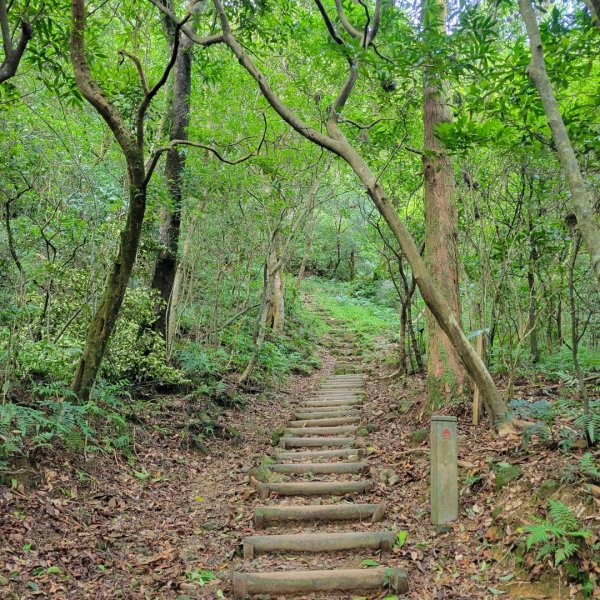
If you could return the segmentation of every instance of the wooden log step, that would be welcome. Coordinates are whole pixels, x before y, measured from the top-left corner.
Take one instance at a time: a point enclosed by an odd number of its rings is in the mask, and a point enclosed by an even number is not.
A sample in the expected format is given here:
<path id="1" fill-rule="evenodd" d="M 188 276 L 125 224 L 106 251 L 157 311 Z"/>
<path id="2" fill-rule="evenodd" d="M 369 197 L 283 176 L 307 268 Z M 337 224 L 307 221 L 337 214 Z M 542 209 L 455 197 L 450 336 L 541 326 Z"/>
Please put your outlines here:
<path id="1" fill-rule="evenodd" d="M 316 413 L 321 412 L 328 412 L 349 413 L 354 413 L 358 414 L 361 409 L 361 405 L 354 405 L 314 406 L 304 406 L 300 405 L 295 408 L 296 411 L 301 412 L 312 412 Z"/>
<path id="2" fill-rule="evenodd" d="M 368 469 L 369 465 L 365 462 L 338 462 L 334 463 L 272 463 L 268 465 L 268 470 L 281 473 L 310 473 L 319 474 L 336 473 L 340 474 L 353 473 L 359 473 Z"/>
<path id="3" fill-rule="evenodd" d="M 257 536 L 249 536 L 244 539 L 244 558 L 250 560 L 260 553 L 312 552 L 342 551 L 360 549 L 368 549 L 390 551 L 395 541 L 395 534 L 390 531 L 380 531 L 378 532 L 353 532 L 305 533 Z"/>
<path id="4" fill-rule="evenodd" d="M 362 522 L 368 520 L 376 523 L 385 517 L 386 508 L 384 504 L 348 504 L 304 505 L 257 507 L 254 512 L 255 528 L 262 528 L 271 522 L 306 521 L 331 521 L 348 520 Z"/>
<path id="5" fill-rule="evenodd" d="M 284 448 L 319 447 L 326 447 L 349 446 L 353 445 L 355 442 L 355 437 L 298 437 L 284 436 L 279 439 L 279 447 Z"/>
<path id="6" fill-rule="evenodd" d="M 340 394 L 359 395 L 365 395 L 366 393 L 365 388 L 361 386 L 359 387 L 353 387 L 349 389 L 336 389 L 320 388 L 315 390 L 312 394 L 335 394 L 342 395 Z"/>
<path id="7" fill-rule="evenodd" d="M 408 592 L 408 579 L 404 572 L 396 568 L 375 567 L 366 569 L 346 569 L 302 571 L 284 571 L 257 573 L 235 573 L 233 583 L 234 599 L 243 600 L 250 595 L 265 594 L 305 594 L 313 592 L 330 592 L 359 590 L 363 591 L 389 588 L 393 593 L 402 594 Z"/>
<path id="8" fill-rule="evenodd" d="M 340 399 L 361 399 L 361 400 L 366 398 L 366 394 L 353 391 L 348 391 L 340 392 L 336 391 L 318 390 L 310 397 L 307 399 L 314 399 L 319 400 L 324 398 L 328 398 L 337 400 Z"/>
<path id="9" fill-rule="evenodd" d="M 289 425 L 293 428 L 309 428 L 313 426 L 320 427 L 318 426 L 329 427 L 357 424 L 360 420 L 360 416 L 351 416 L 332 418 L 301 419 L 299 420 L 290 421 Z"/>
<path id="10" fill-rule="evenodd" d="M 311 409 L 300 410 L 294 414 L 294 420 L 308 420 L 315 419 L 320 420 L 324 419 L 353 418 L 359 417 L 360 413 L 352 408 L 339 410 L 334 408 L 330 409 L 326 407 L 314 407 Z"/>
<path id="11" fill-rule="evenodd" d="M 252 484 L 259 493 L 260 499 L 267 499 L 272 492 L 282 496 L 344 496 L 350 494 L 363 494 L 372 488 L 373 484 L 372 480 L 351 481 L 303 482 L 265 483 L 254 480 Z"/>
<path id="12" fill-rule="evenodd" d="M 364 404 L 362 399 L 333 399 L 329 400 L 325 399 L 320 399 L 318 400 L 308 400 L 304 401 L 301 407 L 332 407 L 337 406 L 350 407 Z"/>
<path id="13" fill-rule="evenodd" d="M 309 459 L 314 461 L 322 458 L 326 459 L 337 458 L 346 458 L 350 459 L 359 458 L 364 458 L 366 451 L 364 448 L 353 448 L 349 449 L 320 450 L 312 451 L 284 451 L 276 449 L 273 454 L 273 457 L 278 460 L 286 460 Z"/>
<path id="14" fill-rule="evenodd" d="M 244 559 L 249 560 L 253 559 L 256 554 L 265 553 L 346 551 L 358 549 L 368 549 L 390 551 L 395 541 L 395 534 L 390 531 L 382 531 L 378 532 L 333 532 L 317 534 L 308 533 L 256 536 L 248 536 L 243 540 Z"/>
<path id="15" fill-rule="evenodd" d="M 308 435 L 317 436 L 333 436 L 337 435 L 355 433 L 358 428 L 356 425 L 342 425 L 338 426 L 328 426 L 306 427 L 289 427 L 284 430 L 285 435 L 296 436 Z"/>

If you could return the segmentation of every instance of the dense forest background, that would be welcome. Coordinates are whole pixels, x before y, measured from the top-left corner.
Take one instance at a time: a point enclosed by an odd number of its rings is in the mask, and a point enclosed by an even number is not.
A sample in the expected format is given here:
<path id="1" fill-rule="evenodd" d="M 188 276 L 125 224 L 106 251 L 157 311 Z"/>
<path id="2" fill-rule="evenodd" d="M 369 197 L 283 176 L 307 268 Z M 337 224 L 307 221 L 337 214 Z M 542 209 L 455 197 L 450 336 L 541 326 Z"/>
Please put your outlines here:
<path id="1" fill-rule="evenodd" d="M 450 2 L 256 0 L 82 2 L 0 0 L 3 48 L 0 77 L 0 477 L 10 483 L 12 461 L 53 447 L 114 453 L 130 451 L 132 422 L 153 398 L 189 393 L 201 408 L 200 427 L 190 434 L 196 444 L 215 431 L 214 411 L 244 402 L 245 394 L 271 389 L 292 373 L 309 372 L 320 364 L 314 350 L 324 330 L 310 307 L 329 304 L 369 336 L 389 339 L 384 360 L 395 378 L 428 373 L 429 411 L 450 407 L 467 416 L 474 382 L 482 389 L 491 427 L 523 430 L 523 418 L 539 423 L 526 434 L 545 436 L 557 418 L 567 422 L 550 444 L 595 446 L 600 432 L 598 373 L 600 366 L 600 237 L 597 230 L 600 201 L 600 34 L 597 3 L 512 1 Z M 515 401 L 517 389 L 545 385 L 560 387 L 559 400 Z"/>

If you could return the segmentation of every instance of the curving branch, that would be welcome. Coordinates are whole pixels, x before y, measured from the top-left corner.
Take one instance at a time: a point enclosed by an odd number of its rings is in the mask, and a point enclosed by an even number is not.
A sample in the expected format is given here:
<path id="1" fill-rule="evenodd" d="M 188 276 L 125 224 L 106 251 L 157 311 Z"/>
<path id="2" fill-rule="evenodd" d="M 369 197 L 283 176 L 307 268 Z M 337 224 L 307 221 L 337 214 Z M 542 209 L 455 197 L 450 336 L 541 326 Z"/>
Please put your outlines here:
<path id="1" fill-rule="evenodd" d="M 223 35 L 223 40 L 235 55 L 241 65 L 257 83 L 260 90 L 269 103 L 283 120 L 301 135 L 320 146 L 329 150 L 337 155 L 341 155 L 342 145 L 337 141 L 315 129 L 307 124 L 286 106 L 269 84 L 267 79 L 248 56 L 242 46 L 237 40 L 233 34 L 221 0 L 213 0 L 216 11 L 221 24 Z"/>
<path id="2" fill-rule="evenodd" d="M 339 45 L 344 45 L 344 41 L 337 33 L 334 26 L 327 13 L 321 1 L 322 0 L 315 0 L 318 9 L 322 16 L 330 35 L 335 42 Z"/>
<path id="3" fill-rule="evenodd" d="M 365 12 L 366 19 L 363 31 L 361 38 L 361 42 L 364 48 L 366 49 L 368 45 L 369 32 L 369 28 L 371 20 L 370 13 L 367 5 L 364 0 L 357 0 L 358 2 L 363 8 Z"/>
<path id="4" fill-rule="evenodd" d="M 369 47 L 376 36 L 379 30 L 380 23 L 381 19 L 381 15 L 382 5 L 381 0 L 376 0 L 375 8 L 375 12 L 372 25 L 367 38 L 365 48 Z"/>
<path id="5" fill-rule="evenodd" d="M 170 60 L 166 66 L 160 79 L 151 89 L 148 89 L 143 74 L 140 77 L 143 82 L 145 95 L 137 110 L 136 127 L 136 133 L 138 145 L 143 149 L 144 133 L 144 117 L 149 106 L 155 96 L 167 81 L 170 73 L 175 64 L 180 46 L 180 31 L 191 16 L 189 13 L 182 21 L 178 22 L 175 28 L 175 32 Z"/>
<path id="6" fill-rule="evenodd" d="M 85 51 L 85 38 L 86 18 L 84 0 L 72 0 L 72 18 L 73 24 L 70 43 L 70 51 L 75 77 L 79 90 L 89 103 L 94 107 L 110 128 L 127 159 L 132 159 L 137 162 L 140 158 L 140 150 L 134 137 L 118 111 L 107 97 L 103 90 L 93 77 L 90 70 Z"/>
<path id="7" fill-rule="evenodd" d="M 13 77 L 16 73 L 22 57 L 26 49 L 28 43 L 33 36 L 33 28 L 31 23 L 22 19 L 20 25 L 21 31 L 20 36 L 15 47 L 13 44 L 8 16 L 8 8 L 6 0 L 0 0 L 0 26 L 2 37 L 2 45 L 4 54 L 4 58 L 0 66 L 0 84 Z"/>
<path id="8" fill-rule="evenodd" d="M 217 159 L 226 164 L 232 165 L 236 165 L 246 161 L 251 158 L 258 155 L 264 144 L 267 131 L 267 121 L 263 111 L 264 128 L 261 139 L 256 149 L 244 156 L 237 159 L 226 159 L 215 147 L 188 140 L 178 139 L 171 140 L 166 146 L 157 149 L 152 155 L 146 166 L 146 181 L 149 181 L 157 165 L 161 155 L 178 146 L 189 146 L 206 150 L 215 155 Z"/>
<path id="9" fill-rule="evenodd" d="M 121 58 L 118 64 L 122 64 L 123 60 L 125 57 L 132 61 L 136 69 L 144 94 L 147 95 L 149 91 L 147 84 L 146 78 L 142 67 L 141 62 L 138 57 L 122 49 L 118 52 Z"/>
<path id="10" fill-rule="evenodd" d="M 180 30 L 191 40 L 198 45 L 206 47 L 224 42 L 223 35 L 218 34 L 202 37 L 198 36 L 188 25 L 183 25 Z M 158 0 L 149 0 L 153 4 L 176 25 L 181 23 L 176 15 L 173 11 Z M 191 16 L 191 12 L 187 14 Z M 187 17 L 183 20 L 186 21 Z"/>
<path id="11" fill-rule="evenodd" d="M 339 19 L 347 33 L 353 37 L 353 38 L 360 39 L 362 35 L 360 31 L 352 26 L 343 8 L 341 0 L 335 0 L 335 4 L 337 11 Z"/>
<path id="12" fill-rule="evenodd" d="M 362 32 L 351 24 L 343 8 L 342 0 L 334 0 L 339 20 L 346 31 L 351 37 L 361 40 L 361 44 L 365 50 L 371 45 L 378 32 L 380 24 L 382 5 L 381 0 L 376 0 L 374 14 L 372 19 L 366 0 L 356 0 L 363 8 L 365 12 L 366 21 Z"/>

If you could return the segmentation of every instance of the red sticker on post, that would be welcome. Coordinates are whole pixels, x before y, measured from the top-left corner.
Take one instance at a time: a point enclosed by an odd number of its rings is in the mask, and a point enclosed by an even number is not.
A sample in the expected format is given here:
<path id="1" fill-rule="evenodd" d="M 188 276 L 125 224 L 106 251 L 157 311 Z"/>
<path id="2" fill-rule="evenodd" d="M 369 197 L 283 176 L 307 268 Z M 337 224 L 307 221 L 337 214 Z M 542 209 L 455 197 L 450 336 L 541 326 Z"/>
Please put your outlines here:
<path id="1" fill-rule="evenodd" d="M 451 431 L 447 428 L 445 428 L 442 434 L 445 439 L 450 439 L 451 437 Z"/>

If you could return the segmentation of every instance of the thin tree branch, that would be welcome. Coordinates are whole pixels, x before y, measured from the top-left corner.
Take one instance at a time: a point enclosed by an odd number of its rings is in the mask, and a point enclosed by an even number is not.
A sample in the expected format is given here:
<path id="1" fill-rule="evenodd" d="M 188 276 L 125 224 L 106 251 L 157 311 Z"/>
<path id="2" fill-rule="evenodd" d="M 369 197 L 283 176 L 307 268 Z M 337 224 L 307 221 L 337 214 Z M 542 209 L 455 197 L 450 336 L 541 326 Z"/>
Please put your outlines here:
<path id="1" fill-rule="evenodd" d="M 220 43 L 224 41 L 222 34 L 219 34 L 202 37 L 198 36 L 189 26 L 183 25 L 181 30 L 187 37 L 195 43 L 204 47 L 206 47 Z M 162 13 L 170 18 L 172 22 L 176 25 L 180 22 L 175 13 L 158 0 L 150 0 L 150 2 L 156 6 Z"/>
<path id="2" fill-rule="evenodd" d="M 212 153 L 223 163 L 231 165 L 236 165 L 246 161 L 252 157 L 258 155 L 264 143 L 267 131 L 267 120 L 263 111 L 264 129 L 259 144 L 255 150 L 240 158 L 233 160 L 228 159 L 222 156 L 218 150 L 211 146 L 188 140 L 175 139 L 170 141 L 168 145 L 157 149 L 153 154 L 147 164 L 146 171 L 146 182 L 149 181 L 158 163 L 160 156 L 164 153 L 178 146 L 184 145 L 203 149 Z"/>
<path id="3" fill-rule="evenodd" d="M 138 74 L 138 76 L 144 93 L 146 96 L 149 92 L 144 72 L 140 61 L 138 57 L 122 49 L 123 50 L 119 50 L 119 54 L 121 57 L 121 63 L 124 57 L 129 58 L 134 64 Z"/>
<path id="4" fill-rule="evenodd" d="M 144 118 L 147 110 L 150 104 L 160 89 L 164 86 L 168 79 L 170 73 L 176 61 L 180 46 L 180 30 L 191 16 L 189 13 L 181 22 L 176 25 L 175 32 L 170 60 L 166 66 L 160 79 L 151 89 L 147 90 L 147 86 L 145 86 L 145 94 L 143 99 L 138 108 L 136 122 L 138 146 L 143 149 L 144 127 Z"/>
<path id="5" fill-rule="evenodd" d="M 364 9 L 366 17 L 366 21 L 364 27 L 361 42 L 364 48 L 366 49 L 368 45 L 369 33 L 369 27 L 371 19 L 369 11 L 368 6 L 363 0 L 357 0 L 358 2 Z"/>
<path id="6" fill-rule="evenodd" d="M 341 0 L 335 0 L 335 4 L 337 11 L 339 19 L 347 33 L 353 37 L 357 39 L 361 39 L 361 32 L 352 26 L 343 8 Z"/>
<path id="7" fill-rule="evenodd" d="M 337 33 L 334 26 L 327 13 L 321 1 L 322 0 L 315 0 L 315 4 L 317 5 L 318 9 L 321 14 L 323 19 L 332 38 L 338 45 L 344 45 L 344 41 Z"/>
<path id="8" fill-rule="evenodd" d="M 221 0 L 213 0 L 221 25 L 223 33 L 223 41 L 227 44 L 242 66 L 255 80 L 264 96 L 280 117 L 294 129 L 304 137 L 318 145 L 329 150 L 337 155 L 341 155 L 342 147 L 340 142 L 309 126 L 288 108 L 270 86 L 266 77 L 258 69 L 243 49 L 241 45 L 233 35 Z"/>
<path id="9" fill-rule="evenodd" d="M 20 23 L 21 33 L 18 41 L 16 47 L 13 46 L 8 16 L 9 7 L 7 5 L 5 0 L 0 0 L 0 26 L 2 37 L 2 43 L 4 54 L 4 58 L 0 66 L 0 83 L 2 83 L 15 75 L 22 57 L 29 41 L 33 35 L 33 28 L 31 23 L 22 19 Z"/>

